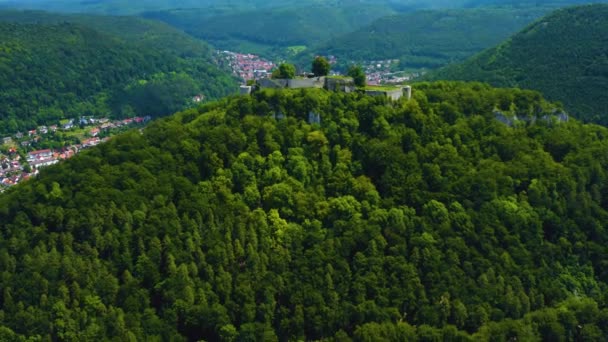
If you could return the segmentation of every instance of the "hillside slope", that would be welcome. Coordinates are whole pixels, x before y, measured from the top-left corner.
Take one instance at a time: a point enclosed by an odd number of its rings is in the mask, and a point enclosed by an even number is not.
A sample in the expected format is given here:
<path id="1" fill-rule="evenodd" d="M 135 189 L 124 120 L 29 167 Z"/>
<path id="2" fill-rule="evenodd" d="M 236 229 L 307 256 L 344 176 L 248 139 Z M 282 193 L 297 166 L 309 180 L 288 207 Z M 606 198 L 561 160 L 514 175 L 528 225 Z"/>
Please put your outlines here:
<path id="1" fill-rule="evenodd" d="M 381 18 L 368 25 L 357 30 L 327 41 L 311 50 L 316 54 L 337 56 L 340 60 L 361 61 L 400 59 L 402 68 L 436 68 L 455 61 L 459 61 L 502 41 L 534 20 L 546 13 L 547 9 L 543 7 L 521 9 L 503 8 L 420 11 Z M 310 59 L 309 52 L 303 59 Z"/>
<path id="2" fill-rule="evenodd" d="M 169 114 L 185 107 L 189 98 L 196 94 L 202 93 L 209 97 L 220 97 L 233 92 L 236 88 L 234 80 L 225 72 L 216 67 L 208 49 L 204 44 L 181 44 L 172 33 L 164 36 L 162 30 L 145 30 L 140 34 L 128 29 L 120 36 L 103 33 L 81 25 L 68 23 L 54 24 L 21 24 L 0 22 L 0 132 L 14 132 L 31 128 L 61 119 L 87 115 L 117 116 L 139 114 L 156 116 Z M 130 27 L 127 19 L 122 27 Z M 121 30 L 117 24 L 113 30 Z"/>
<path id="3" fill-rule="evenodd" d="M 532 91 L 494 89 L 484 84 L 440 83 L 414 85 L 413 100 L 389 103 L 386 99 L 316 90 L 264 91 L 251 96 L 227 99 L 156 121 L 142 132 L 131 132 L 43 171 L 38 178 L 20 185 L 0 196 L 0 340 L 39 336 L 43 340 L 84 340 L 263 341 L 324 339 L 367 341 L 383 338 L 390 341 L 441 340 L 479 341 L 498 340 L 599 340 L 607 334 L 608 224 L 608 129 L 599 126 L 540 120 L 508 127 L 494 119 L 494 111 L 508 112 L 515 107 L 520 118 L 550 115 L 557 109 Z"/>
<path id="4" fill-rule="evenodd" d="M 461 64 L 450 66 L 430 76 L 434 79 L 478 80 L 500 86 L 528 88 L 539 90 L 550 99 L 562 102 L 573 115 L 585 120 L 608 124 L 608 30 L 608 5 L 590 5 L 559 10 L 533 24 L 498 46 L 482 53 Z"/>
<path id="5" fill-rule="evenodd" d="M 308 47 L 322 42 L 328 39 L 354 30 L 369 23 L 377 18 L 396 13 L 385 5 L 372 5 L 358 4 L 334 6 L 323 4 L 315 4 L 306 6 L 295 6 L 278 9 L 268 9 L 252 11 L 235 11 L 231 13 L 208 17 L 208 10 L 180 10 L 144 13 L 145 17 L 162 21 L 179 28 L 199 38 L 209 42 L 220 49 L 262 53 L 281 53 L 289 46 L 301 46 Z"/>
<path id="6" fill-rule="evenodd" d="M 0 14 L 0 22 L 24 24 L 37 24 L 54 25 L 64 23 L 70 23 L 89 28 L 122 40 L 130 44 L 146 48 L 152 48 L 183 57 L 191 58 L 195 57 L 206 58 L 209 63 L 212 50 L 209 45 L 202 41 L 184 33 L 183 31 L 161 22 L 132 16 L 112 16 L 77 14 L 62 14 L 43 11 L 19 10 L 2 10 Z"/>

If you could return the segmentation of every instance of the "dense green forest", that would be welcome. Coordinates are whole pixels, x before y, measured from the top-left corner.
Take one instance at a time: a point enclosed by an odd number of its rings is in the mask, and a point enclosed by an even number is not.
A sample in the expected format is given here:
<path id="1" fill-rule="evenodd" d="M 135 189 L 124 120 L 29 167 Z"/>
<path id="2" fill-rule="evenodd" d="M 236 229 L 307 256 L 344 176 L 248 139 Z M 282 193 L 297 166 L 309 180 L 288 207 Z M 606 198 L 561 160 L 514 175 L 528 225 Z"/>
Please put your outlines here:
<path id="1" fill-rule="evenodd" d="M 23 24 L 44 24 L 49 25 L 65 23 L 70 23 L 82 26 L 113 36 L 138 47 L 151 48 L 178 55 L 179 57 L 208 59 L 200 62 L 208 63 L 212 50 L 209 45 L 171 26 L 161 22 L 132 16 L 112 16 L 77 14 L 68 14 L 52 13 L 44 11 L 16 10 L 5 10 L 0 12 L 0 22 L 9 22 Z"/>
<path id="2" fill-rule="evenodd" d="M 552 118 L 562 109 L 545 101 L 537 91 L 492 88 L 480 83 L 437 82 L 415 84 L 411 101 L 390 102 L 386 98 L 313 90 L 259 91 L 250 96 L 228 98 L 155 121 L 142 132 L 132 131 L 42 172 L 39 177 L 13 188 L 0 197 L 0 341 L 34 340 L 96 341 L 100 340 L 247 341 L 261 340 L 410 341 L 601 341 L 608 333 L 608 180 L 608 128 Z M 521 118 L 512 128 L 495 119 L 496 112 Z"/>
<path id="3" fill-rule="evenodd" d="M 449 79 L 485 81 L 497 86 L 514 86 L 539 90 L 548 98 L 555 101 L 561 101 L 570 112 L 581 119 L 598 123 L 608 124 L 608 47 L 608 5 L 590 5 L 559 10 L 533 24 L 498 46 L 483 52 L 462 63 L 447 67 L 431 75 L 430 79 Z"/>
<path id="4" fill-rule="evenodd" d="M 436 68 L 456 61 L 460 61 L 474 54 L 499 43 L 548 11 L 546 7 L 519 9 L 507 8 L 420 11 L 380 18 L 369 25 L 336 38 L 331 39 L 299 56 L 298 60 L 310 60 L 311 54 L 334 55 L 340 60 L 361 61 L 400 59 L 400 68 Z"/>
<path id="5" fill-rule="evenodd" d="M 141 115 L 166 115 L 185 108 L 191 103 L 192 96 L 202 93 L 209 98 L 218 98 L 236 91 L 236 81 L 225 71 L 221 70 L 215 65 L 209 47 L 191 38 L 180 38 L 186 35 L 161 24 L 148 24 L 142 19 L 83 19 L 78 23 L 53 23 L 54 17 L 44 14 L 30 13 L 0 12 L 0 16 L 11 22 L 0 22 L 0 129 L 2 133 L 30 129 L 40 124 L 55 123 L 60 119 L 89 115 L 100 115 L 114 117 Z M 43 24 L 24 24 L 20 22 L 35 22 L 38 17 Z M 85 27 L 90 22 L 96 29 Z"/>
<path id="6" fill-rule="evenodd" d="M 146 18 L 160 20 L 185 31 L 222 49 L 257 53 L 272 58 L 287 58 L 293 60 L 301 67 L 306 66 L 315 55 L 334 55 L 344 62 L 396 59 L 403 60 L 402 68 L 436 68 L 455 61 L 460 61 L 484 49 L 495 45 L 551 10 L 551 6 L 537 6 L 473 9 L 416 11 L 412 8 L 396 9 L 391 4 L 324 5 L 267 9 L 251 11 L 238 11 L 221 15 L 214 15 L 205 9 L 194 10 L 190 9 L 151 12 L 143 13 Z M 296 57 L 292 51 L 305 50 Z"/>
<path id="7" fill-rule="evenodd" d="M 460 60 L 497 43 L 541 15 L 553 9 L 567 5 L 588 2 L 584 0 L 558 0 L 541 2 L 528 0 L 492 0 L 488 1 L 466 0 L 380 0 L 306 0 L 272 1 L 160 0 L 133 1 L 117 0 L 83 1 L 68 0 L 58 1 L 37 0 L 13 2 L 0 0 L 0 8 L 35 8 L 53 11 L 140 15 L 147 18 L 161 20 L 198 38 L 210 42 L 219 49 L 259 54 L 277 60 L 289 59 L 303 67 L 312 56 L 319 54 L 335 54 L 343 58 L 345 65 L 353 61 L 403 58 L 405 64 L 401 69 L 442 66 L 447 63 Z M 446 12 L 431 14 L 411 14 L 417 11 L 430 10 L 464 9 L 478 8 L 482 11 Z M 457 39 L 449 39 L 452 32 Z M 305 54 L 296 57 L 303 49 Z"/>
<path id="8" fill-rule="evenodd" d="M 162 21 L 179 28 L 203 40 L 207 41 L 220 49 L 259 53 L 269 56 L 280 55 L 286 55 L 287 47 L 298 46 L 308 47 L 357 29 L 380 17 L 396 13 L 387 6 L 352 4 L 354 5 L 330 6 L 322 4 L 306 7 L 293 7 L 277 9 L 267 9 L 251 11 L 240 11 L 210 17 L 206 9 L 196 10 L 180 10 L 144 13 L 145 17 Z"/>

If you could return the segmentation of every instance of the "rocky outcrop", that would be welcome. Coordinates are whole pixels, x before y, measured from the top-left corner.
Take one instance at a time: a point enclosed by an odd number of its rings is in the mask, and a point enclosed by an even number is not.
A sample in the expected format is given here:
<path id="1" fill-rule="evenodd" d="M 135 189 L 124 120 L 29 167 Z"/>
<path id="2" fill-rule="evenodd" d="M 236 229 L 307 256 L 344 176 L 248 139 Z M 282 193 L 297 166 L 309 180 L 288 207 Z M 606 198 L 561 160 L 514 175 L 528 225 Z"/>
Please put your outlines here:
<path id="1" fill-rule="evenodd" d="M 500 111 L 496 110 L 493 113 L 496 120 L 501 122 L 510 127 L 512 127 L 518 122 L 524 122 L 529 124 L 533 124 L 539 119 L 543 121 L 548 122 L 564 123 L 569 121 L 569 115 L 563 111 L 554 110 L 552 114 L 546 114 L 540 117 L 536 116 L 522 117 L 521 118 L 515 115 L 506 114 Z"/>

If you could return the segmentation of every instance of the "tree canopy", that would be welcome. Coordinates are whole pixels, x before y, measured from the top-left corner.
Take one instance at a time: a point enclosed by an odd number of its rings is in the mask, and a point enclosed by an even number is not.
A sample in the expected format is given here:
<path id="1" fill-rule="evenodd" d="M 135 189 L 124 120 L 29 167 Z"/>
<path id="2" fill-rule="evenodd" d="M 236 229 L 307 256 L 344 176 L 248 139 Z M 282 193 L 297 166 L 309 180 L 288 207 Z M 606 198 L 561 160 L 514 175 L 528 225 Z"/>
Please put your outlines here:
<path id="1" fill-rule="evenodd" d="M 329 73 L 331 68 L 330 64 L 327 59 L 321 56 L 316 56 L 312 63 L 312 69 L 311 67 L 312 73 L 316 76 L 327 76 Z"/>
<path id="2" fill-rule="evenodd" d="M 82 153 L 64 163 L 44 169 L 39 176 L 0 194 L 0 339 L 12 341 L 35 340 L 106 340 L 243 341 L 314 340 L 473 341 L 600 340 L 608 334 L 607 290 L 608 224 L 608 128 L 558 120 L 559 105 L 548 103 L 535 91 L 493 88 L 479 83 L 438 82 L 414 84 L 412 99 L 395 101 L 356 93 L 329 92 L 321 89 L 289 90 L 262 89 L 250 96 L 231 97 L 152 122 L 143 132 L 132 131 Z M 520 119 L 510 126 L 496 119 L 497 113 Z"/>
<path id="3" fill-rule="evenodd" d="M 291 79 L 295 78 L 296 74 L 296 68 L 293 64 L 285 63 L 281 63 L 278 68 L 274 70 L 272 74 L 272 78 L 279 79 Z"/>
<path id="4" fill-rule="evenodd" d="M 365 87 L 366 85 L 366 77 L 365 73 L 361 67 L 362 66 L 356 65 L 351 65 L 348 70 L 347 72 L 347 76 L 352 77 L 356 86 L 359 87 Z"/>
<path id="5" fill-rule="evenodd" d="M 135 114 L 142 115 L 166 115 L 188 107 L 193 96 L 202 93 L 208 98 L 217 98 L 232 93 L 236 90 L 236 82 L 229 74 L 216 66 L 208 48 L 203 44 L 192 44 L 180 34 L 161 26 L 147 25 L 134 18 L 131 26 L 129 19 L 97 19 L 73 17 L 77 24 L 68 22 L 55 23 L 52 15 L 34 13 L 30 17 L 27 13 L 20 15 L 7 15 L 12 23 L 0 23 L 0 76 L 0 134 L 28 130 L 40 125 L 56 123 L 61 119 L 92 115 L 118 117 Z M 148 96 L 149 104 L 142 103 L 140 93 L 155 94 L 160 96 Z M 124 34 L 116 35 L 117 27 L 123 27 Z M 28 23 L 39 19 L 48 23 Z M 0 11 L 0 19 L 6 13 Z M 155 108 L 148 112 L 149 105 Z"/>

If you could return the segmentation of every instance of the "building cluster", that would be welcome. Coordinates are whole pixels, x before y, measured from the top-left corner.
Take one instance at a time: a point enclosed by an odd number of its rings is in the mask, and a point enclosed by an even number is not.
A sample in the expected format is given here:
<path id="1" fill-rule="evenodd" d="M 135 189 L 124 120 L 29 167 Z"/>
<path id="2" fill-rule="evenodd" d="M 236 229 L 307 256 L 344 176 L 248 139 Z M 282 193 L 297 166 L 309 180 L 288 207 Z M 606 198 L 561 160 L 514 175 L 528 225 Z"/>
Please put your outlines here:
<path id="1" fill-rule="evenodd" d="M 8 155 L 0 154 L 0 192 L 3 192 L 6 187 L 17 184 L 20 181 L 25 177 L 29 177 L 29 174 L 24 174 L 22 165 L 20 160 L 21 158 L 16 149 L 12 148 L 8 151 Z"/>
<path id="2" fill-rule="evenodd" d="M 250 54 L 244 54 L 228 51 L 219 51 L 220 59 L 221 64 L 228 64 L 234 75 L 245 81 L 250 80 L 256 80 L 269 77 L 269 76 L 276 65 L 272 62 L 264 59 L 256 55 Z"/>
<path id="3" fill-rule="evenodd" d="M 0 192 L 11 186 L 15 185 L 22 181 L 30 178 L 38 174 L 39 170 L 47 166 L 56 164 L 65 159 L 69 159 L 86 146 L 80 144 L 67 147 L 57 150 L 48 149 L 29 151 L 24 160 L 16 148 L 10 148 L 7 155 L 0 154 Z M 102 141 L 98 137 L 99 143 Z"/>
<path id="4" fill-rule="evenodd" d="M 41 126 L 26 133 L 18 132 L 1 140 L 7 152 L 4 154 L 0 153 L 0 193 L 7 188 L 38 174 L 41 168 L 56 164 L 62 160 L 70 158 L 84 149 L 95 146 L 109 139 L 109 137 L 102 138 L 99 136 L 102 132 L 135 124 L 143 124 L 152 119 L 148 116 L 118 120 L 100 119 L 83 117 L 77 120 L 73 119 L 61 125 Z M 80 143 L 58 149 L 45 149 L 29 151 L 33 146 L 43 141 L 59 130 L 70 130 L 77 126 L 84 128 L 86 137 L 81 139 Z"/>
<path id="5" fill-rule="evenodd" d="M 219 63 L 231 69 L 233 74 L 244 81 L 270 78 L 272 71 L 277 65 L 271 61 L 266 60 L 254 54 L 246 54 L 230 51 L 217 51 L 218 59 Z M 400 84 L 408 82 L 415 78 L 422 76 L 425 72 L 409 72 L 399 71 L 400 59 L 389 59 L 385 60 L 362 61 L 361 65 L 367 77 L 367 84 L 371 85 L 394 84 Z M 334 56 L 328 56 L 327 59 L 330 64 L 334 65 L 338 63 L 338 59 Z M 194 97 L 193 102 L 200 102 L 205 97 Z M 336 76 L 342 75 L 338 72 L 332 71 L 330 75 Z"/>
<path id="6" fill-rule="evenodd" d="M 366 74 L 367 80 L 367 84 L 371 85 L 392 84 L 401 84 L 410 81 L 415 78 L 422 76 L 425 72 L 414 72 L 394 71 L 399 64 L 399 59 L 390 59 L 388 60 L 368 61 L 361 64 Z"/>

